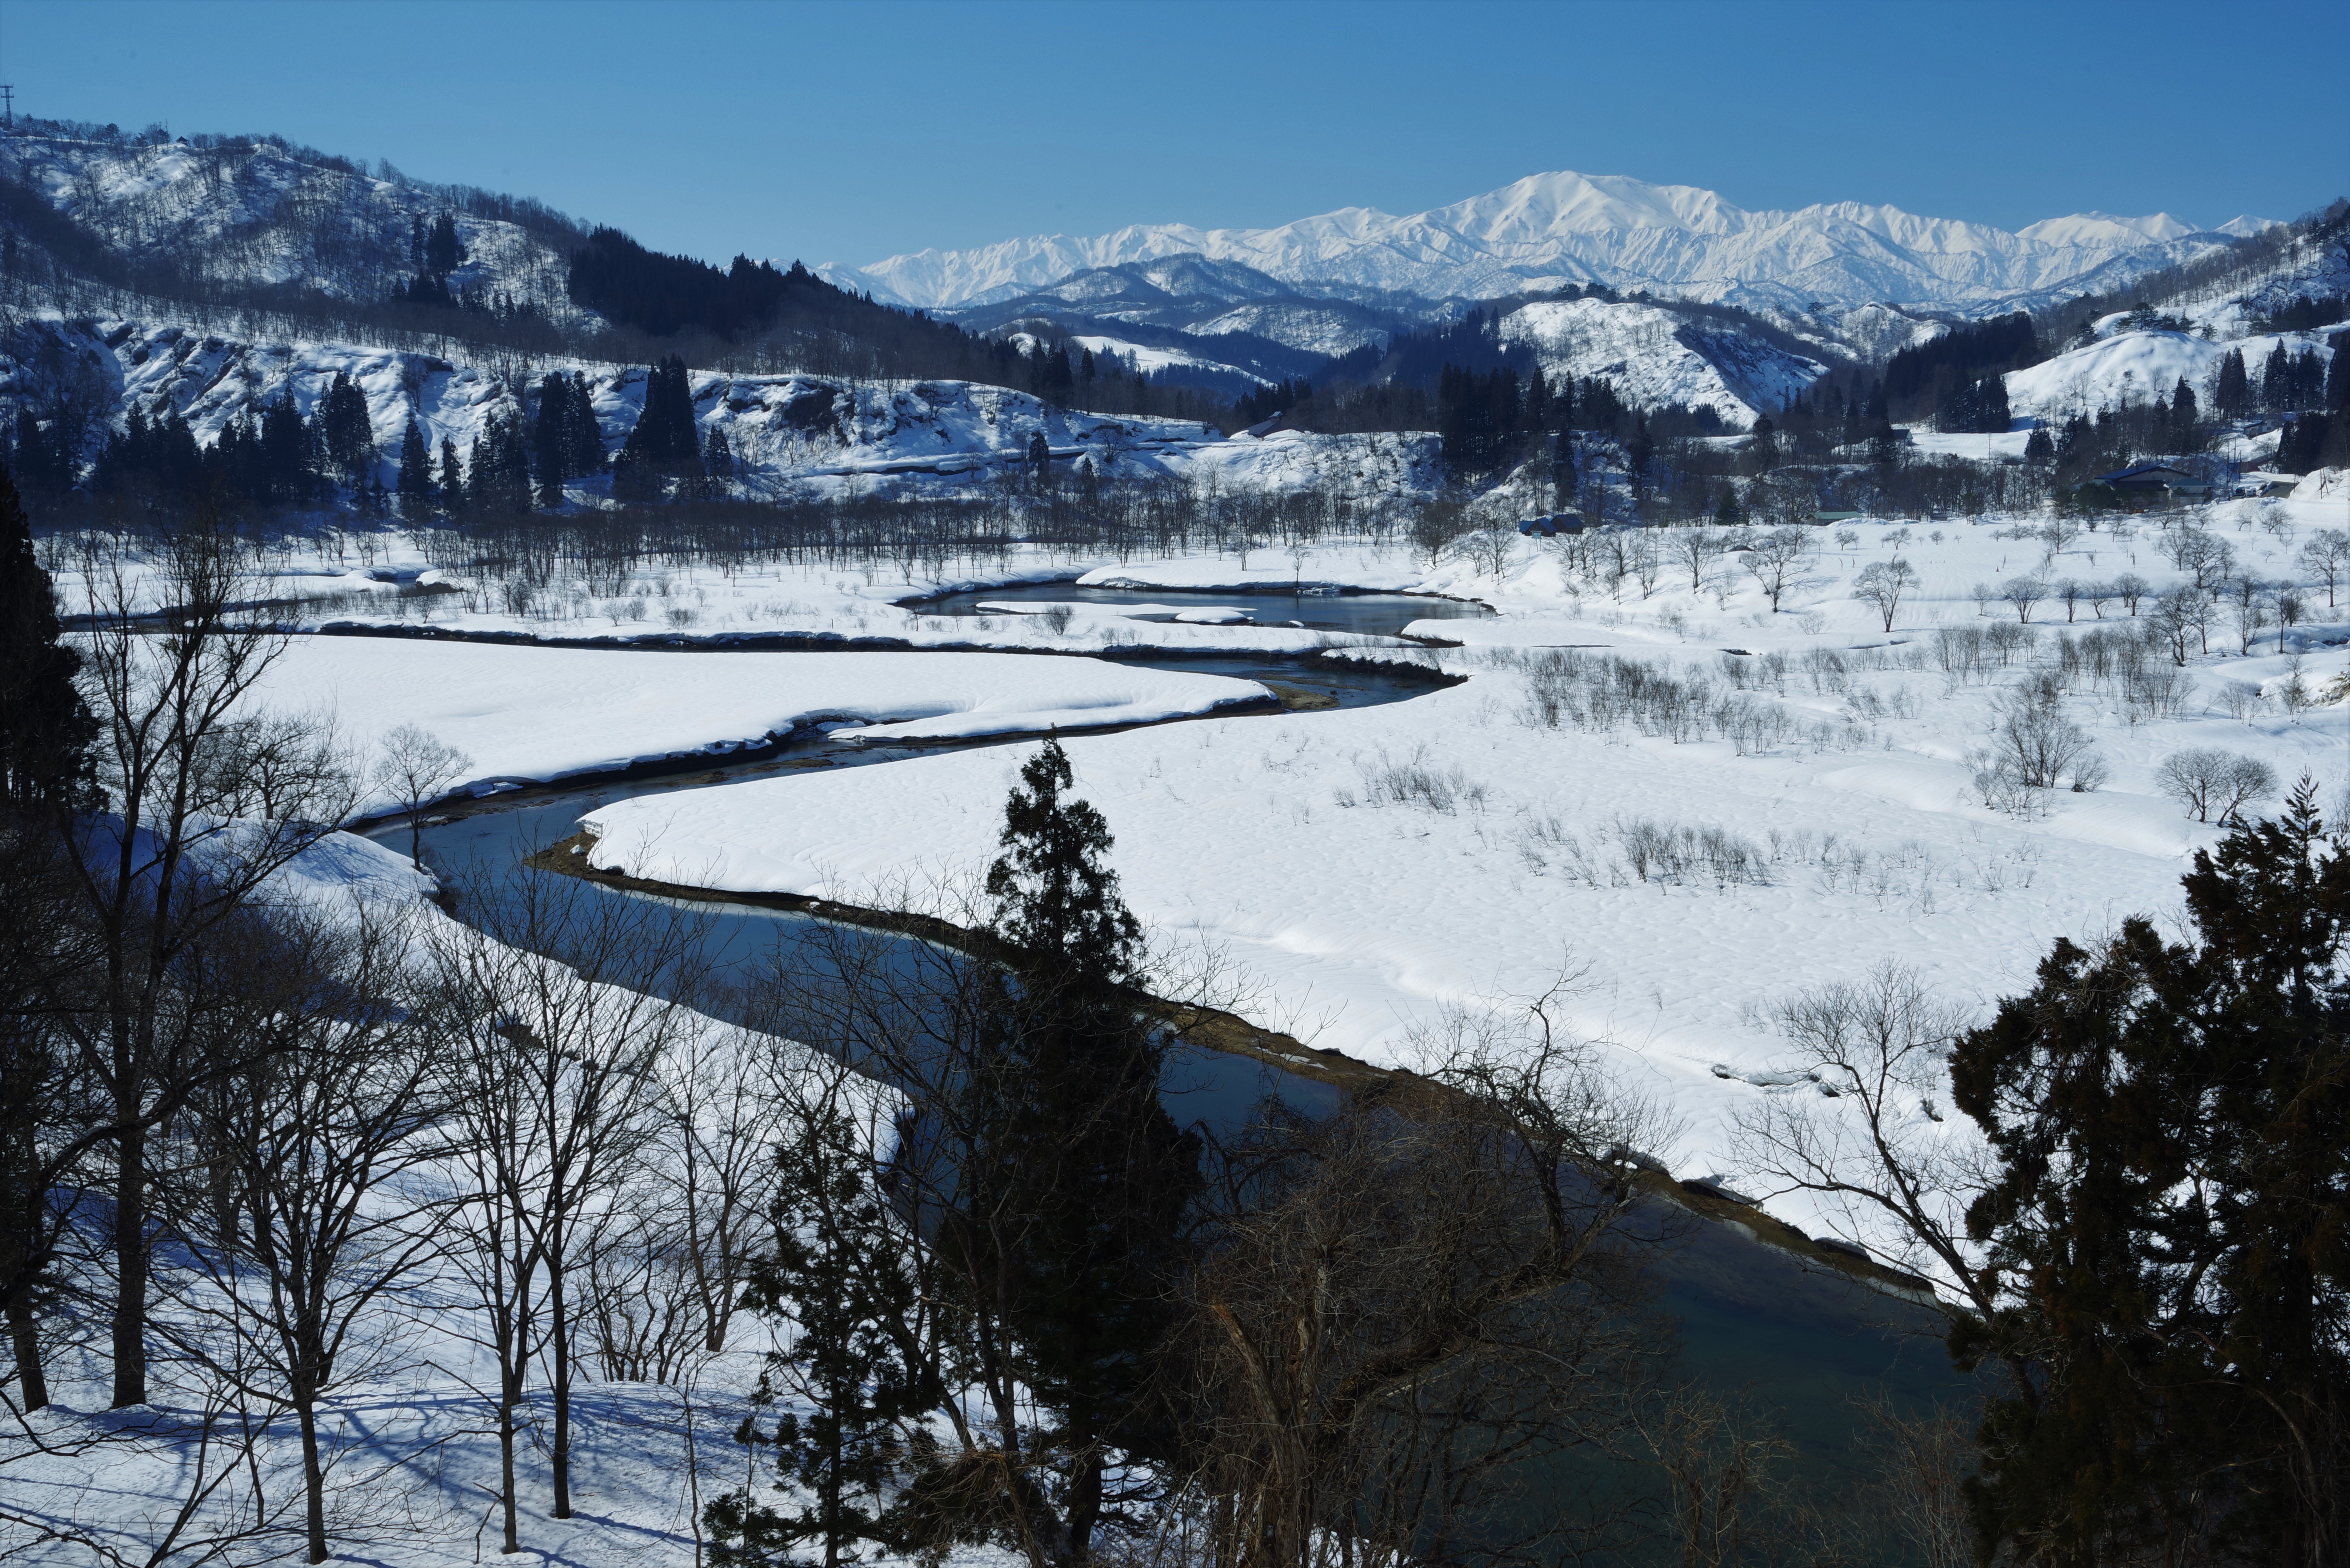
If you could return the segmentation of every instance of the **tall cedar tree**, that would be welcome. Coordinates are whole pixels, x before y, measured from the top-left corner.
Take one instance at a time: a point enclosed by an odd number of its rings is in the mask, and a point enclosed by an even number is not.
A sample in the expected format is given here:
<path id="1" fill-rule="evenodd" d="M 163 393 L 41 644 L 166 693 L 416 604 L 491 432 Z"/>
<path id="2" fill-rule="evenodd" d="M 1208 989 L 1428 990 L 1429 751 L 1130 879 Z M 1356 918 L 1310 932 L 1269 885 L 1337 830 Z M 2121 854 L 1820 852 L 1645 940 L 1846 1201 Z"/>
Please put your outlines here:
<path id="1" fill-rule="evenodd" d="M 1167 1437 L 1146 1415 L 1147 1365 L 1169 1322 L 1165 1288 L 1185 1211 L 1201 1185 L 1198 1135 L 1179 1130 L 1158 1096 L 1165 1050 L 1155 1026 L 1137 1012 L 1142 936 L 1106 860 L 1113 838 L 1091 804 L 1065 798 L 1073 773 L 1058 740 L 1049 740 L 1023 768 L 985 888 L 995 909 L 991 929 L 1008 955 L 993 1003 L 1007 1071 L 981 1093 L 999 1086 L 984 1168 L 964 1175 L 996 1190 L 1025 1221 L 1016 1256 L 990 1256 L 990 1231 L 954 1240 L 953 1247 L 972 1261 L 964 1277 L 988 1289 L 1018 1345 L 1016 1376 L 1058 1424 L 1045 1439 L 1066 1457 L 1062 1494 L 1071 1557 L 1081 1561 L 1103 1511 L 1109 1448 L 1149 1459 L 1170 1451 Z"/>
<path id="2" fill-rule="evenodd" d="M 702 476 L 701 448 L 694 420 L 689 373 L 681 357 L 670 356 L 649 368 L 642 410 L 618 458 L 614 477 L 614 494 L 628 500 L 659 500 L 672 481 L 678 482 L 681 491 L 691 491 Z"/>
<path id="3" fill-rule="evenodd" d="M 542 380 L 533 437 L 534 457 L 537 478 L 537 500 L 540 506 L 549 509 L 560 508 L 564 502 L 563 481 L 570 476 L 569 457 L 570 432 L 573 423 L 570 409 L 571 383 L 561 372 L 550 371 Z"/>
<path id="4" fill-rule="evenodd" d="M 317 411 L 317 446 L 342 481 L 357 487 L 371 470 L 376 458 L 371 425 L 365 394 L 345 371 L 337 371 Z"/>
<path id="5" fill-rule="evenodd" d="M 1994 1361 L 2033 1367 L 2030 1384 L 1992 1405 L 1983 1427 L 1984 1463 L 1970 1491 L 1984 1553 L 2009 1545 L 2036 1562 L 2079 1566 L 2127 1560 L 2258 1562 L 2312 1568 L 2350 1554 L 2350 992 L 2335 970 L 2350 930 L 2350 852 L 2324 836 L 2306 776 L 2280 818 L 2237 828 L 2183 878 L 2191 937 L 2168 944 L 2141 918 L 2094 952 L 2060 939 L 2029 994 L 2003 1002 L 1992 1023 L 1963 1039 L 1952 1061 L 1955 1102 L 1986 1130 L 1998 1161 L 1997 1179 L 1969 1216 L 2012 1282 L 2009 1305 L 1952 1335 L 1962 1366 Z"/>
<path id="6" fill-rule="evenodd" d="M 56 982 L 61 964 L 73 968 L 78 949 L 61 939 L 61 880 L 45 849 L 65 819 L 103 805 L 91 753 L 99 726 L 75 686 L 82 658 L 62 640 L 49 576 L 37 564 L 26 514 L 7 469 L 0 466 L 0 1314 L 7 1325 L 21 1409 L 41 1409 L 47 1402 L 37 1317 L 57 1292 L 56 1260 L 65 1227 L 42 1135 L 55 1130 L 65 1075 L 59 1052 L 33 999 Z"/>
<path id="7" fill-rule="evenodd" d="M 403 431 L 397 482 L 401 516 L 411 521 L 421 520 L 429 515 L 432 505 L 433 481 L 432 471 L 431 449 L 416 419 L 411 414 Z"/>
<path id="8" fill-rule="evenodd" d="M 856 1118 L 835 1099 L 814 1106 L 776 1150 L 777 1196 L 771 1212 L 775 1249 L 753 1263 L 743 1304 L 789 1320 L 795 1332 L 789 1349 L 771 1352 L 754 1403 L 772 1404 L 780 1387 L 810 1406 L 808 1416 L 783 1415 L 770 1435 L 759 1432 L 755 1416 L 743 1421 L 737 1439 L 771 1449 L 778 1469 L 810 1499 L 809 1505 L 786 1511 L 754 1501 L 748 1489 L 722 1497 L 708 1509 L 713 1568 L 782 1568 L 804 1545 L 819 1544 L 824 1568 L 858 1560 L 862 1542 L 897 1550 L 904 1544 L 885 1496 L 907 1459 L 899 1432 L 944 1397 L 925 1360 L 910 1355 L 890 1330 L 917 1317 L 916 1274 L 903 1231 Z"/>
<path id="9" fill-rule="evenodd" d="M 98 732 L 97 723 L 75 686 L 82 659 L 63 641 L 50 576 L 37 563 L 28 517 L 9 471 L 0 466 L 0 805 L 13 811 L 96 809 L 98 794 L 90 749 Z"/>

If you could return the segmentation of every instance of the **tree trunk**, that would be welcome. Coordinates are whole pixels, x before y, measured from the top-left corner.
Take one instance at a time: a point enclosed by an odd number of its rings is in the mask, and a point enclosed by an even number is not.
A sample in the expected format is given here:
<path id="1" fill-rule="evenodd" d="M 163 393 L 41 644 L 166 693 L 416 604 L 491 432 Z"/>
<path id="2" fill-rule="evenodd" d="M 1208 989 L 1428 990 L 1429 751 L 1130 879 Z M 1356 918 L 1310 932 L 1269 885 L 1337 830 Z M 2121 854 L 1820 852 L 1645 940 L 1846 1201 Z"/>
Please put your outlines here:
<path id="1" fill-rule="evenodd" d="M 308 1548 L 307 1562 L 313 1565 L 327 1563 L 330 1556 L 326 1532 L 323 1500 L 323 1475 L 317 1431 L 315 1400 L 305 1398 L 299 1404 L 297 1414 L 301 1441 L 306 1492 L 306 1528 Z"/>
<path id="2" fill-rule="evenodd" d="M 50 1401 L 41 1358 L 36 1318 L 31 1307 L 29 1283 L 7 1307 L 6 1314 L 23 1409 L 28 1413 L 45 1408 Z"/>
<path id="3" fill-rule="evenodd" d="M 567 1322 L 564 1270 L 550 1262 L 548 1303 L 552 1317 L 549 1345 L 552 1351 L 553 1429 L 550 1459 L 555 1499 L 552 1516 L 559 1521 L 572 1518 L 569 1476 L 571 1363 L 569 1325 Z"/>
<path id="4" fill-rule="evenodd" d="M 498 1432 L 502 1471 L 501 1492 L 504 1534 L 501 1553 L 511 1554 L 519 1552 L 515 1452 L 515 1410 L 520 1399 L 519 1378 L 509 1370 L 511 1364 L 502 1354 L 501 1380 L 501 1397 L 498 1408 Z"/>
<path id="5" fill-rule="evenodd" d="M 118 1408 L 143 1405 L 149 1398 L 144 1330 L 149 1267 L 144 1173 L 145 1130 L 135 1127 L 138 1106 L 118 1111 L 125 1128 L 117 1140 L 115 1238 L 117 1260 L 117 1297 L 110 1324 L 113 1372 L 111 1407 Z"/>

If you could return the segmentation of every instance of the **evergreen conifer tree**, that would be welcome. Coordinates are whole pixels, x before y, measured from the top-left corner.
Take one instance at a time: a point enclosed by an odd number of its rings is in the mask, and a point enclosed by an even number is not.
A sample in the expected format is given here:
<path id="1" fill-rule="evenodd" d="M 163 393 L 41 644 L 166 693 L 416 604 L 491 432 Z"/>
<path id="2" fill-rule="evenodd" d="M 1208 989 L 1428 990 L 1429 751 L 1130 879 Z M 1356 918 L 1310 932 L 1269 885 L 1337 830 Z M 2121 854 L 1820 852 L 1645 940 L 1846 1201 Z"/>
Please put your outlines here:
<path id="1" fill-rule="evenodd" d="M 1079 1557 L 1101 1510 L 1108 1447 L 1143 1457 L 1165 1451 L 1166 1438 L 1148 1413 L 1149 1353 L 1167 1326 L 1163 1285 L 1173 1264 L 1181 1219 L 1201 1181 L 1197 1135 L 1179 1131 L 1158 1096 L 1165 1051 L 1154 1027 L 1136 1011 L 1143 955 L 1140 925 L 1125 905 L 1107 859 L 1113 839 L 1096 808 L 1065 796 L 1074 775 L 1058 740 L 1049 740 L 1023 769 L 984 888 L 994 908 L 990 930 L 1006 956 L 994 1005 L 1003 1072 L 984 1092 L 993 1126 L 981 1168 L 959 1174 L 1024 1220 L 1015 1254 L 993 1252 L 1002 1230 L 974 1230 L 947 1241 L 968 1260 L 961 1276 L 988 1291 L 1015 1338 L 1019 1377 L 1057 1421 L 1056 1447 L 1074 1457 L 1065 1482 L 1073 1552 Z"/>
<path id="2" fill-rule="evenodd" d="M 2306 776 L 2279 818 L 2237 828 L 2183 878 L 2190 934 L 2173 943 L 2140 918 L 2093 950 L 2059 940 L 2029 994 L 2002 1002 L 1992 1023 L 1964 1037 L 1951 1061 L 1956 1104 L 1984 1128 L 1996 1161 L 1995 1179 L 1968 1217 L 2014 1285 L 1990 1319 L 1962 1319 L 1950 1342 L 1963 1366 L 2000 1361 L 2021 1383 L 1987 1413 L 1983 1472 L 1970 1487 L 1983 1555 L 2027 1541 L 2034 1561 L 2070 1564 L 2132 1561 L 2139 1551 L 2170 1561 L 2329 1562 L 2350 1534 L 2350 1498 L 2337 1483 L 2350 1459 L 2350 993 L 2336 967 L 2350 934 L 2350 855 L 2324 834 Z"/>
<path id="3" fill-rule="evenodd" d="M 689 373 L 681 358 L 667 357 L 648 369 L 643 405 L 637 423 L 624 443 L 614 473 L 614 493 L 631 500 L 659 500 L 672 481 L 690 493 L 702 475 L 702 445 L 695 427 Z"/>
<path id="4" fill-rule="evenodd" d="M 785 1415 L 764 1435 L 754 1416 L 743 1424 L 738 1438 L 770 1449 L 778 1470 L 812 1500 L 806 1506 L 785 1511 L 757 1502 L 747 1490 L 718 1499 L 709 1509 L 713 1568 L 783 1568 L 812 1543 L 824 1568 L 858 1560 L 860 1544 L 902 1545 L 883 1499 L 886 1486 L 904 1465 L 899 1427 L 936 1406 L 941 1396 L 929 1371 L 908 1359 L 889 1326 L 917 1319 L 916 1276 L 902 1220 L 884 1191 L 858 1123 L 837 1101 L 826 1099 L 809 1107 L 775 1151 L 778 1198 L 773 1210 L 773 1250 L 754 1262 L 743 1304 L 788 1320 L 796 1331 L 789 1349 L 770 1353 L 754 1404 L 768 1405 L 783 1391 L 806 1402 L 809 1416 Z"/>
<path id="5" fill-rule="evenodd" d="M 2264 364 L 2260 394 L 2261 405 L 2265 411 L 2275 412 L 2284 411 L 2294 407 L 2292 358 L 2282 338 L 2275 346 Z"/>
<path id="6" fill-rule="evenodd" d="M 724 494 L 733 480 L 733 460 L 728 438 L 722 429 L 712 426 L 709 431 L 703 456 L 705 473 L 713 493 Z"/>
<path id="7" fill-rule="evenodd" d="M 466 259 L 466 252 L 459 239 L 452 215 L 444 211 L 436 217 L 424 244 L 423 270 L 442 280 Z"/>
<path id="8" fill-rule="evenodd" d="M 0 466 L 0 811 L 90 811 L 100 804 L 90 752 L 98 726 L 75 685 L 81 656 L 63 639 L 51 579 L 37 563 L 27 514 L 8 470 Z"/>
<path id="9" fill-rule="evenodd" d="M 464 475 L 456 446 L 452 439 L 444 437 L 441 443 L 439 492 L 442 509 L 452 516 L 462 514 L 467 508 L 468 493 Z"/>
<path id="10" fill-rule="evenodd" d="M 568 402 L 570 424 L 567 439 L 565 466 L 568 476 L 593 476 L 602 473 L 607 462 L 601 431 L 594 409 L 591 394 L 584 372 L 573 371 L 571 380 L 571 393 Z"/>
<path id="11" fill-rule="evenodd" d="M 2213 393 L 2213 405 L 2216 414 L 2227 419 L 2240 419 L 2251 412 L 2251 398 L 2245 364 L 2241 348 L 2231 348 L 2221 359 Z"/>
<path id="12" fill-rule="evenodd" d="M 432 505 L 432 483 L 431 450 L 417 421 L 411 413 L 403 431 L 397 482 L 399 503 L 402 516 L 411 521 L 421 521 L 429 515 Z"/>
<path id="13" fill-rule="evenodd" d="M 564 501 L 563 482 L 568 475 L 573 421 L 570 409 L 571 381 L 560 372 L 548 372 L 542 379 L 533 436 L 533 453 L 537 475 L 539 505 L 549 509 L 560 507 Z"/>

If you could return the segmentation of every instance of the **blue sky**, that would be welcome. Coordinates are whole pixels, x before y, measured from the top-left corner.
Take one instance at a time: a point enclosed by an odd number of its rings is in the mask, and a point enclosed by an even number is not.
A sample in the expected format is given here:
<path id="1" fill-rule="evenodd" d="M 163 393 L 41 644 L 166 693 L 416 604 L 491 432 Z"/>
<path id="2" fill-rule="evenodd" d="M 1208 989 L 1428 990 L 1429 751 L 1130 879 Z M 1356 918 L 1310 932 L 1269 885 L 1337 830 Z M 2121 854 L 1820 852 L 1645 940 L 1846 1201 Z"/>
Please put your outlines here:
<path id="1" fill-rule="evenodd" d="M 411 175 L 525 193 L 669 250 L 853 262 L 1045 232 L 1095 234 L 1136 222 L 1259 226 L 1357 204 L 1409 213 L 1555 168 L 1704 186 L 1747 208 L 1852 200 L 2011 226 L 2086 208 L 2216 223 L 2243 212 L 2288 218 L 2350 190 L 2350 134 L 2338 75 L 2350 52 L 2350 5 L 2027 5 L 754 4 L 148 4 L 0 0 L 0 73 L 33 113 L 186 130 L 271 131 L 354 158 L 388 159 Z"/>

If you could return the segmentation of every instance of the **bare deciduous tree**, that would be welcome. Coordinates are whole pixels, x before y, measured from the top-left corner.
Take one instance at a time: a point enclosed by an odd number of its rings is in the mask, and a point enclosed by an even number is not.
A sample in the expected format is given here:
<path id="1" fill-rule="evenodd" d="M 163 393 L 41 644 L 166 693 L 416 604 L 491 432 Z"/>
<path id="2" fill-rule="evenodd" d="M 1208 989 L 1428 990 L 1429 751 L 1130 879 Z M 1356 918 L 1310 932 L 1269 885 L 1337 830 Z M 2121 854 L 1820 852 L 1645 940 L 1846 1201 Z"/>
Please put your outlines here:
<path id="1" fill-rule="evenodd" d="M 371 782 L 401 806 L 411 829 L 412 864 L 421 869 L 421 829 L 423 808 L 436 799 L 472 765 L 469 754 L 441 741 L 432 732 L 413 724 L 402 723 L 384 734 L 370 773 Z"/>
<path id="2" fill-rule="evenodd" d="M 1856 576 L 1853 597 L 1869 603 L 1877 609 L 1884 630 L 1889 634 L 1906 591 L 1918 581 L 1916 571 L 1906 559 L 1897 556 L 1889 561 L 1871 563 Z"/>
<path id="3" fill-rule="evenodd" d="M 1510 1542 L 1478 1539 L 1494 1555 L 1609 1544 L 1627 1522 L 1621 1515 L 1574 1516 L 1568 1500 L 1522 1486 L 1526 1474 L 1566 1454 L 1608 1455 L 1632 1438 L 1629 1394 L 1649 1379 L 1640 1307 L 1642 1248 L 1622 1228 L 1636 1201 L 1628 1151 L 1659 1136 L 1652 1117 L 1603 1083 L 1589 1048 L 1556 1035 L 1546 1014 L 1555 992 L 1513 1017 L 1461 1012 L 1419 1043 L 1419 1064 L 1432 1083 L 1419 1093 L 1356 1098 L 1319 1121 L 1270 1114 L 1225 1153 L 1210 1253 L 1186 1288 L 1187 1317 L 1176 1351 L 1201 1506 L 1200 1559 L 1222 1568 L 1297 1568 L 1441 1559 L 1511 1506 Z"/>
<path id="4" fill-rule="evenodd" d="M 597 1219 L 651 1136 L 660 1061 L 682 1034 L 702 1022 L 672 998 L 692 995 L 701 981 L 702 919 L 677 907 L 626 898 L 576 882 L 518 870 L 502 880 L 468 887 L 462 895 L 478 912 L 479 929 L 435 927 L 444 1072 L 434 1087 L 461 1128 L 452 1162 L 457 1179 L 448 1229 L 452 1259 L 474 1284 L 488 1327 L 482 1344 L 494 1357 L 506 1551 L 518 1549 L 515 1460 L 516 1424 L 533 1360 L 544 1356 L 551 1397 L 550 1466 L 556 1518 L 570 1517 L 571 1406 L 580 1292 Z"/>
<path id="5" fill-rule="evenodd" d="M 57 1010 L 107 1105 L 99 1127 L 114 1157 L 112 1231 L 117 1292 L 112 1324 L 113 1403 L 146 1403 L 149 1272 L 149 1138 L 208 1078 L 236 1070 L 240 1057 L 205 1045 L 201 1025 L 229 977 L 198 961 L 206 942 L 240 922 L 267 880 L 347 815 L 352 793 L 338 770 L 305 764 L 273 779 L 270 817 L 234 817 L 256 797 L 236 759 L 250 758 L 248 695 L 286 640 L 262 623 L 239 619 L 231 607 L 244 598 L 234 542 L 224 532 L 196 526 L 170 544 L 153 577 L 122 543 L 89 545 L 80 563 L 90 624 L 82 643 L 87 695 L 101 726 L 96 757 L 113 815 L 82 820 L 81 837 L 68 856 L 86 919 L 104 956 L 97 983 Z"/>
<path id="6" fill-rule="evenodd" d="M 1672 529 L 1667 535 L 1669 548 L 1675 561 L 1689 569 L 1692 592 L 1703 588 L 1705 569 L 1728 551 L 1731 539 L 1724 533 L 1706 526 Z"/>
<path id="7" fill-rule="evenodd" d="M 236 1152 L 221 1223 L 198 1230 L 191 1251 L 202 1265 L 182 1310 L 198 1321 L 218 1319 L 236 1340 L 234 1386 L 247 1406 L 292 1412 L 300 1440 L 307 1562 L 328 1561 L 327 1481 L 335 1462 L 318 1431 L 320 1404 L 338 1387 L 384 1372 L 394 1350 L 387 1299 L 433 1246 L 432 1228 L 402 1189 L 402 1177 L 434 1153 L 433 1108 L 423 1095 L 430 1055 L 407 979 L 408 947 L 400 915 L 365 915 L 276 924 L 270 1005 L 238 1022 L 243 1029 L 274 1037 L 274 1048 L 238 1072 L 209 1084 L 194 1106 L 213 1135 Z"/>
<path id="8" fill-rule="evenodd" d="M 2021 624 L 2029 624 L 2034 607 L 2049 593 L 2049 584 L 2043 579 L 2027 574 L 2007 579 L 1999 586 L 1998 597 L 2016 611 Z"/>
<path id="9" fill-rule="evenodd" d="M 1745 568 L 1753 576 L 1765 592 L 1774 614 L 1779 610 L 1783 594 L 1794 584 L 1809 554 L 1813 541 L 1808 532 L 1800 526 L 1783 526 L 1762 534 L 1744 555 Z"/>
<path id="10" fill-rule="evenodd" d="M 2278 783 L 2272 769 L 2256 759 L 2218 748 L 2197 747 L 2171 753 L 2158 766 L 2157 776 L 2160 787 L 2194 813 L 2197 822 L 2228 821 L 2245 805 L 2273 793 Z"/>

